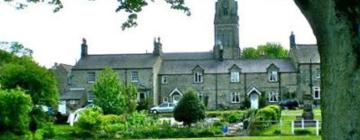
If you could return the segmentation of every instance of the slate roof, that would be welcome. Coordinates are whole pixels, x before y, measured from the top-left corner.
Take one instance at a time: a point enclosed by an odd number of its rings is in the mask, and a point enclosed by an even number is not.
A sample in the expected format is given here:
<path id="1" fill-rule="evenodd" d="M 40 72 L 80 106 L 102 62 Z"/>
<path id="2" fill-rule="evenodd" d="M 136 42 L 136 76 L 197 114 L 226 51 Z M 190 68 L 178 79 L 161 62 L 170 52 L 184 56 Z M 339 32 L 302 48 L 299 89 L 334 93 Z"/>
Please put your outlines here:
<path id="1" fill-rule="evenodd" d="M 313 64 L 314 63 L 320 63 L 320 57 L 317 45 L 315 44 L 297 44 L 296 48 L 294 49 L 294 53 L 297 60 L 299 64 L 304 63 L 310 63 L 310 57 Z"/>
<path id="2" fill-rule="evenodd" d="M 201 60 L 212 59 L 213 57 L 213 56 L 212 52 L 181 52 L 179 53 L 164 53 L 162 57 L 165 60 Z"/>
<path id="3" fill-rule="evenodd" d="M 62 64 L 60 64 L 58 65 L 62 67 L 68 72 L 70 72 L 73 66 L 72 65 L 64 64 L 60 63 Z"/>
<path id="4" fill-rule="evenodd" d="M 272 64 L 273 64 L 279 68 L 280 72 L 296 72 L 295 68 L 292 63 L 290 59 L 241 59 L 239 60 L 226 60 L 222 61 L 214 60 L 170 60 L 164 61 L 162 62 L 162 66 L 160 72 L 160 74 L 192 74 L 192 70 L 198 65 L 202 68 L 203 68 L 205 73 L 228 73 L 230 68 L 235 64 L 241 69 L 241 72 L 246 73 L 252 73 L 267 72 L 267 68 Z"/>
<path id="5" fill-rule="evenodd" d="M 108 66 L 114 69 L 131 68 L 152 68 L 156 60 L 156 57 L 152 54 L 105 54 L 103 55 L 88 55 L 83 58 L 81 58 L 73 68 L 74 70 L 79 69 L 102 69 Z"/>
<path id="6" fill-rule="evenodd" d="M 68 100 L 75 99 L 79 100 L 85 95 L 85 91 L 83 90 L 71 90 L 65 93 L 66 94 L 61 95 L 60 99 L 63 100 Z"/>

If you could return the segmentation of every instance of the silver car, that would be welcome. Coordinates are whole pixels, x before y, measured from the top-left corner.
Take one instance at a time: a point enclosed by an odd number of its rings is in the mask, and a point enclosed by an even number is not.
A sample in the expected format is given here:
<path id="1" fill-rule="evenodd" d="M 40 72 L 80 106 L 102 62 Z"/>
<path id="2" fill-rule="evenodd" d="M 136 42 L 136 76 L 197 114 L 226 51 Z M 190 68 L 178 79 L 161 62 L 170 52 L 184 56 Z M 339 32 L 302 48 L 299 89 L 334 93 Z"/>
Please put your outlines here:
<path id="1" fill-rule="evenodd" d="M 158 106 L 152 107 L 150 110 L 151 112 L 155 114 L 158 113 L 173 112 L 174 109 L 176 105 L 173 103 L 166 102 L 162 103 Z"/>

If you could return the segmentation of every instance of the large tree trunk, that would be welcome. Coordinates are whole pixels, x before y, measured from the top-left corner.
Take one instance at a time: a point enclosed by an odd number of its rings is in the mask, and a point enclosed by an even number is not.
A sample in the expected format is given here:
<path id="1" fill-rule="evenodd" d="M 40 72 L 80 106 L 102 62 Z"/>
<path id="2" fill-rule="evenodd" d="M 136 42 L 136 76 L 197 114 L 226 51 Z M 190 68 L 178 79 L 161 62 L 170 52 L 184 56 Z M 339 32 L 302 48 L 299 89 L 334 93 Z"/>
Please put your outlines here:
<path id="1" fill-rule="evenodd" d="M 360 140 L 360 72 L 359 35 L 358 27 L 360 18 L 359 11 L 351 11 L 355 9 L 360 10 L 360 4 L 359 0 L 295 0 L 296 3 L 309 22 L 317 39 L 317 42 L 321 58 L 321 89 L 322 93 L 321 97 L 322 117 L 323 121 L 322 126 L 322 138 L 325 140 Z"/>

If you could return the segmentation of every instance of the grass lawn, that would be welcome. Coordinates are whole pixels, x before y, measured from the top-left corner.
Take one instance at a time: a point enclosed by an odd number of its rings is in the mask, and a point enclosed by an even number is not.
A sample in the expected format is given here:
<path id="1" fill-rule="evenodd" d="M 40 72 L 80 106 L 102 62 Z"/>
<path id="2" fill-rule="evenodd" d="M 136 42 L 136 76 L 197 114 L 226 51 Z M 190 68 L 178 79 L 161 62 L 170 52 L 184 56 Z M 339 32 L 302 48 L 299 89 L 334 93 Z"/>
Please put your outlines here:
<path id="1" fill-rule="evenodd" d="M 253 136 L 249 137 L 219 137 L 201 138 L 186 138 L 170 139 L 166 139 L 169 140 L 321 140 L 321 137 L 317 136 Z"/>
<path id="2" fill-rule="evenodd" d="M 277 124 L 273 125 L 269 128 L 265 129 L 262 133 L 262 135 L 273 135 L 275 130 L 281 130 L 281 134 L 284 135 L 292 135 L 291 128 L 291 122 L 295 120 L 296 120 L 296 116 L 301 116 L 302 112 L 302 110 L 284 110 L 283 109 L 281 118 L 282 124 Z M 322 120 L 321 115 L 321 110 L 319 109 L 314 109 L 315 120 L 319 120 L 320 121 Z M 316 129 L 314 128 L 304 128 L 311 131 L 313 135 L 316 135 Z M 302 129 L 300 128 L 295 128 L 298 129 Z"/>

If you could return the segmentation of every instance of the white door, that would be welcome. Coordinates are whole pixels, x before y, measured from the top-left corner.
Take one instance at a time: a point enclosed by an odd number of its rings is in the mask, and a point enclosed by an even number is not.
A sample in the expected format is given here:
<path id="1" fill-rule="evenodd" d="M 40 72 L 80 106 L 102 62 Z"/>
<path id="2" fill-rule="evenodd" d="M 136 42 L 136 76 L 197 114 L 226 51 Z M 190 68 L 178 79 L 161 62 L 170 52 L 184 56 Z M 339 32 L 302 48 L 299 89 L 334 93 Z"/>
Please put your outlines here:
<path id="1" fill-rule="evenodd" d="M 176 104 L 180 101 L 181 97 L 181 95 L 177 92 L 176 92 L 172 95 L 173 103 Z"/>
<path id="2" fill-rule="evenodd" d="M 258 100 L 258 94 L 253 92 L 253 93 L 250 94 L 251 109 L 258 109 L 258 105 L 259 107 L 258 103 L 259 105 Z"/>

